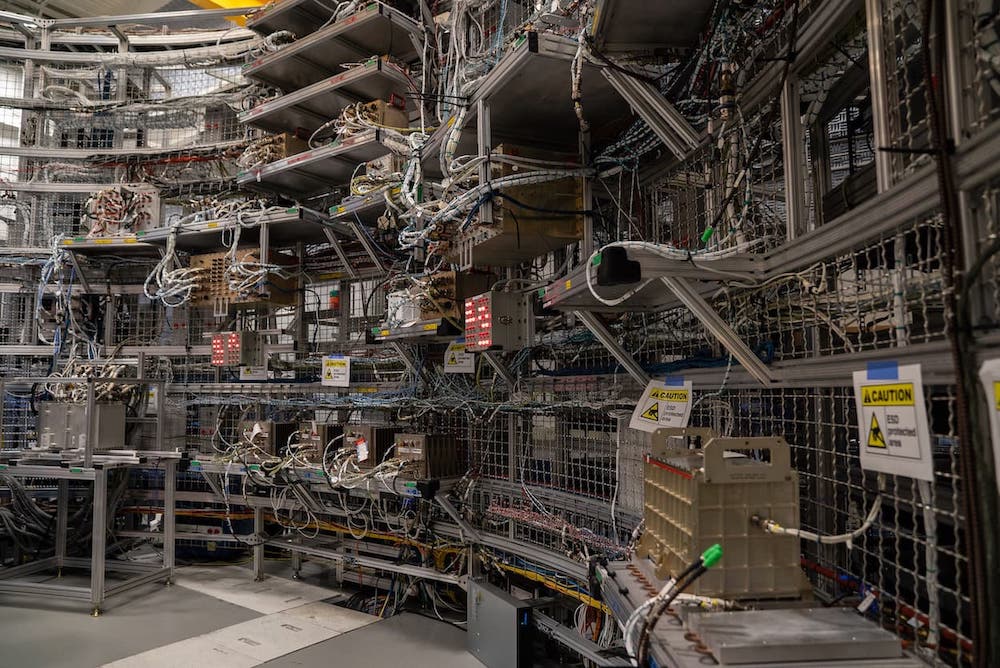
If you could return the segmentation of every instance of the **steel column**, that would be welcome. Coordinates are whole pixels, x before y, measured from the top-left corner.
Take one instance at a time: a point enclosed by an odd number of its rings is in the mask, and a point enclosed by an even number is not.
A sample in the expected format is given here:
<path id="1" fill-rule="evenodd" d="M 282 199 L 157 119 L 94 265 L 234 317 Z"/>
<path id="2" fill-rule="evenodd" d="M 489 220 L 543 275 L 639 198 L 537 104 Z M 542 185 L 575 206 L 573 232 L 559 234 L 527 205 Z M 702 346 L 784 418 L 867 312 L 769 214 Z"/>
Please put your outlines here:
<path id="1" fill-rule="evenodd" d="M 164 485 L 163 542 L 163 567 L 168 570 L 167 584 L 171 583 L 173 579 L 175 563 L 176 513 L 176 473 L 177 461 L 168 459 L 165 463 Z"/>
<path id="2" fill-rule="evenodd" d="M 884 61 L 883 24 L 883 0 L 865 0 L 867 27 L 869 72 L 875 147 L 875 163 L 878 192 L 884 192 L 892 186 L 891 154 L 877 148 L 891 146 L 891 139 L 888 122 L 888 115 L 886 67 Z"/>
<path id="3" fill-rule="evenodd" d="M 96 470 L 93 486 L 92 545 L 91 554 L 91 599 L 93 616 L 98 616 L 101 612 L 105 591 L 105 563 L 107 520 L 107 469 L 101 468 Z"/>
<path id="4" fill-rule="evenodd" d="M 69 481 L 66 479 L 59 479 L 57 485 L 57 502 L 55 555 L 55 559 L 57 571 L 61 571 L 66 554 L 68 522 Z"/>

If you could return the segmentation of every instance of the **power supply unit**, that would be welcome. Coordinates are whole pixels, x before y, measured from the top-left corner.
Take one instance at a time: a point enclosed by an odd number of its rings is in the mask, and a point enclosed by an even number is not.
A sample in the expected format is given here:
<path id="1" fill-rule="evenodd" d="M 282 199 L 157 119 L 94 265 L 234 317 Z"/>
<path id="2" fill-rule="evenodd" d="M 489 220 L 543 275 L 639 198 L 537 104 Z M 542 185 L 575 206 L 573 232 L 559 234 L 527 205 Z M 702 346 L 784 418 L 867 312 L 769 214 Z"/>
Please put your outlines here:
<path id="1" fill-rule="evenodd" d="M 464 451 L 459 441 L 453 436 L 438 434 L 421 434 L 397 433 L 394 440 L 394 456 L 407 461 L 406 474 L 415 478 L 444 478 L 462 475 L 466 469 Z"/>
<path id="2" fill-rule="evenodd" d="M 344 447 L 354 447 L 357 452 L 357 462 L 359 467 L 366 468 L 371 468 L 382 462 L 387 456 L 394 443 L 395 428 L 364 425 L 344 425 Z"/>
<path id="3" fill-rule="evenodd" d="M 326 446 L 336 439 L 338 441 L 332 445 L 332 450 L 343 446 L 342 439 L 344 432 L 343 425 L 335 423 L 318 423 L 314 421 L 300 423 L 298 442 L 292 445 L 298 455 L 314 463 L 321 463 Z"/>
<path id="4" fill-rule="evenodd" d="M 43 449 L 58 450 L 66 450 L 86 447 L 90 432 L 86 404 L 54 401 L 38 403 L 38 447 Z M 118 402 L 99 402 L 94 404 L 93 414 L 95 441 L 93 451 L 117 450 L 125 448 L 125 404 Z"/>
<path id="5" fill-rule="evenodd" d="M 534 319 L 529 307 L 528 296 L 521 293 L 490 291 L 465 300 L 465 343 L 467 351 L 476 352 L 491 350 L 509 350 L 522 348 L 530 344 L 533 335 Z"/>
<path id="6" fill-rule="evenodd" d="M 245 420 L 241 423 L 240 434 L 244 441 L 248 441 L 271 456 L 280 456 L 286 452 L 291 436 L 298 431 L 298 424 L 290 422 L 276 422 L 269 420 Z"/>

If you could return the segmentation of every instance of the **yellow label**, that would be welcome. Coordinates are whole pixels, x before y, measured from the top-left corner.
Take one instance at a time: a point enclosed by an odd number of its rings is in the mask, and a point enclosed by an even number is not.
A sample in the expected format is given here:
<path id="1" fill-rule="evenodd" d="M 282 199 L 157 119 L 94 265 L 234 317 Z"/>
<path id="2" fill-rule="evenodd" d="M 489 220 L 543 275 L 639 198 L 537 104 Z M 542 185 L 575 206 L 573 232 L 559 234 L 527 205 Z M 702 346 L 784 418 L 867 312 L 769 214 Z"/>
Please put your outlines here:
<path id="1" fill-rule="evenodd" d="M 994 397 L 995 409 L 1000 412 L 1000 382 L 994 382 L 993 386 L 994 390 Z"/>
<path id="2" fill-rule="evenodd" d="M 94 244 L 111 244 L 115 241 L 113 239 L 105 238 L 94 239 Z"/>
<path id="3" fill-rule="evenodd" d="M 872 415 L 867 443 L 868 447 L 884 448 L 888 447 L 875 414 Z"/>
<path id="4" fill-rule="evenodd" d="M 439 328 L 437 324 L 427 324 L 423 326 L 423 330 L 426 331 L 435 331 Z"/>
<path id="5" fill-rule="evenodd" d="M 686 403 L 688 400 L 688 390 L 666 390 L 657 388 L 651 390 L 649 394 L 649 398 L 681 403 Z"/>
<path id="6" fill-rule="evenodd" d="M 659 402 L 655 402 L 649 406 L 640 416 L 642 418 L 653 421 L 658 421 L 658 414 Z"/>
<path id="7" fill-rule="evenodd" d="M 123 240 L 126 244 L 135 243 L 138 241 L 136 237 L 127 237 Z"/>
<path id="8" fill-rule="evenodd" d="M 327 366 L 333 367 L 337 367 L 341 368 L 346 367 L 347 363 L 343 360 L 327 360 L 326 362 Z"/>
<path id="9" fill-rule="evenodd" d="M 382 329 L 380 333 L 381 336 L 387 336 L 390 334 L 390 330 L 388 329 Z"/>
<path id="10" fill-rule="evenodd" d="M 565 288 L 566 290 L 570 290 L 572 286 L 572 281 L 570 280 L 566 280 L 565 283 Z"/>
<path id="11" fill-rule="evenodd" d="M 862 386 L 862 405 L 867 406 L 915 406 L 913 383 L 896 383 L 894 384 L 870 385 Z"/>
<path id="12" fill-rule="evenodd" d="M 218 227 L 220 223 L 216 222 L 208 222 L 207 221 L 206 226 L 208 229 L 212 229 Z"/>

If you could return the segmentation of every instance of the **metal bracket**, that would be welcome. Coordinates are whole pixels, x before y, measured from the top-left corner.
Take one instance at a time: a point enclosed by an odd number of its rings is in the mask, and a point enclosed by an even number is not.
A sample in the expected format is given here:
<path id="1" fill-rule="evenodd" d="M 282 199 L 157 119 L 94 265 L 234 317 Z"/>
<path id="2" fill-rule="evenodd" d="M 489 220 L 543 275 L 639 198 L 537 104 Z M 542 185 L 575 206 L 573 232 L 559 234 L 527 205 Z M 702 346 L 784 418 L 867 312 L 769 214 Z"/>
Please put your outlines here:
<path id="1" fill-rule="evenodd" d="M 611 334 L 600 320 L 594 313 L 583 311 L 575 311 L 574 314 L 626 370 L 632 378 L 643 387 L 651 381 L 650 377 L 627 351 L 622 348 L 615 337 Z"/>
<path id="2" fill-rule="evenodd" d="M 678 158 L 682 158 L 698 146 L 701 140 L 700 136 L 680 113 L 663 96 L 654 86 L 612 69 L 604 68 L 601 73 L 671 152 Z"/>
<path id="3" fill-rule="evenodd" d="M 356 278 L 358 274 L 351 263 L 347 259 L 339 240 L 333 230 L 324 226 L 324 233 L 338 258 L 345 268 L 345 270 L 351 278 Z"/>
<path id="4" fill-rule="evenodd" d="M 470 525 L 445 495 L 436 495 L 435 499 L 452 519 L 458 524 L 468 541 L 477 544 L 482 544 L 482 538 L 476 529 Z"/>
<path id="5" fill-rule="evenodd" d="M 505 381 L 509 387 L 514 388 L 516 383 L 516 379 L 508 368 L 495 352 L 489 351 L 482 353 L 483 357 Z"/>
<path id="6" fill-rule="evenodd" d="M 366 235 L 360 228 L 357 222 L 349 222 L 347 223 L 354 233 L 354 234 L 372 260 L 379 273 L 384 274 L 385 268 L 376 253 L 374 248 Z"/>
<path id="7" fill-rule="evenodd" d="M 772 385 L 776 380 L 770 369 L 766 366 L 736 333 L 719 315 L 705 299 L 695 290 L 687 280 L 679 277 L 664 277 L 659 278 L 663 283 L 702 323 L 740 363 L 748 373 L 764 386 Z"/>

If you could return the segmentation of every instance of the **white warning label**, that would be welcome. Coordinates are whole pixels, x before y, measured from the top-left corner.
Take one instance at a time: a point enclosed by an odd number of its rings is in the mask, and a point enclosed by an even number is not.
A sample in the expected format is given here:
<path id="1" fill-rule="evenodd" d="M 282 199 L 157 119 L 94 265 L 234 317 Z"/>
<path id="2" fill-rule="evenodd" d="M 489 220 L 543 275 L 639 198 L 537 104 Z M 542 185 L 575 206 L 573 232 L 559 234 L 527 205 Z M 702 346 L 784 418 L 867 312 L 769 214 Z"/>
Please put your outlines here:
<path id="1" fill-rule="evenodd" d="M 321 385 L 325 386 L 340 387 L 349 387 L 350 383 L 350 376 L 351 358 L 347 356 L 324 356 L 322 362 L 321 381 Z"/>
<path id="2" fill-rule="evenodd" d="M 475 373 L 475 354 L 466 352 L 464 339 L 460 339 L 450 343 L 444 354 L 443 367 L 445 373 L 462 374 Z"/>
<path id="3" fill-rule="evenodd" d="M 991 359 L 983 362 L 980 372 L 980 378 L 987 402 L 996 475 L 998 489 L 1000 489 L 1000 359 Z"/>
<path id="4" fill-rule="evenodd" d="M 859 439 L 859 456 L 862 468 L 924 480 L 933 480 L 933 465 L 931 445 L 919 365 L 897 366 L 889 364 L 870 367 L 867 371 L 854 372 L 854 385 L 858 419 Z"/>
<path id="5" fill-rule="evenodd" d="M 629 424 L 631 428 L 642 431 L 651 432 L 664 427 L 687 427 L 692 404 L 692 381 L 677 381 L 671 384 L 654 380 L 648 384 L 634 410 Z"/>

